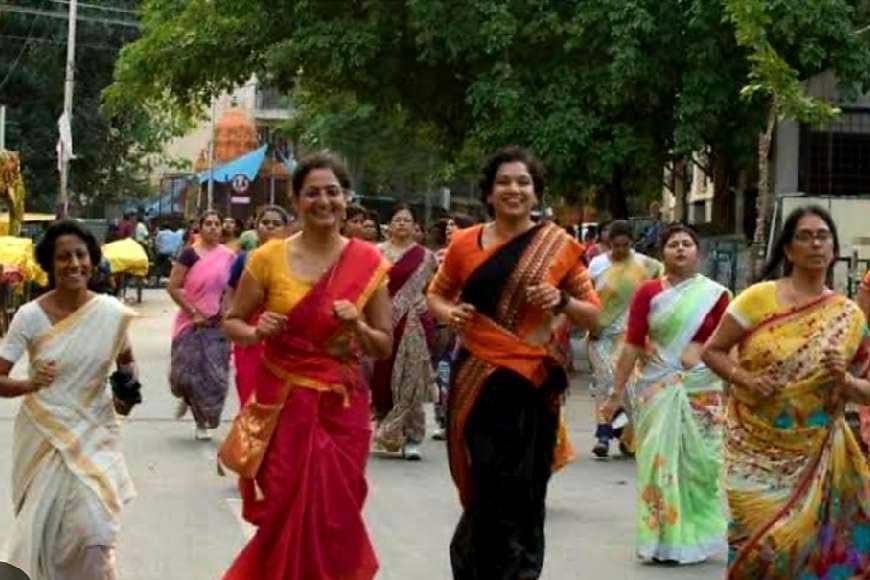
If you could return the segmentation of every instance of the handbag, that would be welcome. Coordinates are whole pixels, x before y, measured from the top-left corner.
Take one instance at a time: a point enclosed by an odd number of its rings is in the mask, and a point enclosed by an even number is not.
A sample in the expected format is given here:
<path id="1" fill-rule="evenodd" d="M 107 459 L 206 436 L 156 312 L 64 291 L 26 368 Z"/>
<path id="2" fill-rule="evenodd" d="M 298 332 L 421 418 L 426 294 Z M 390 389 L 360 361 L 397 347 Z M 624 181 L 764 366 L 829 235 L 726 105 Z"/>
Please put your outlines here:
<path id="1" fill-rule="evenodd" d="M 229 432 L 218 452 L 218 458 L 221 464 L 243 478 L 252 479 L 256 477 L 277 425 L 286 398 L 287 388 L 280 402 L 269 404 L 258 403 L 252 395 L 234 419 Z"/>

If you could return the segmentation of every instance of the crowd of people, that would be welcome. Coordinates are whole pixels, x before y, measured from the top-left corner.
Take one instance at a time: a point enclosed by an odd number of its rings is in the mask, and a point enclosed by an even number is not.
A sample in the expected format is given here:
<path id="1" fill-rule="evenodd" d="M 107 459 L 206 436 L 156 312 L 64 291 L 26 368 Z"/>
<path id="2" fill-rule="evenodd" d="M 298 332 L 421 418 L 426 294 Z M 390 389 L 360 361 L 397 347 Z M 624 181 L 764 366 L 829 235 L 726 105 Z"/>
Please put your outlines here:
<path id="1" fill-rule="evenodd" d="M 727 551 L 729 579 L 848 578 L 870 574 L 870 473 L 864 446 L 870 439 L 870 273 L 854 302 L 830 289 L 827 278 L 839 248 L 836 225 L 821 207 L 800 208 L 786 218 L 763 279 L 737 295 L 700 273 L 701 243 L 691 226 L 657 224 L 636 240 L 629 222 L 616 221 L 584 244 L 555 222 L 532 218 L 545 187 L 544 168 L 528 150 L 509 146 L 495 153 L 483 167 L 478 188 L 491 218 L 480 224 L 461 214 L 444 219 L 427 233 L 408 204 L 391 209 L 384 239 L 379 216 L 347 202 L 352 185 L 345 165 L 326 152 L 301 159 L 292 175 L 292 213 L 279 206 L 265 206 L 243 232 L 236 221 L 208 210 L 182 234 L 145 231 L 134 218 L 118 229 L 171 259 L 168 292 L 178 307 L 172 330 L 169 383 L 178 401 L 177 416 L 193 413 L 196 439 L 209 439 L 220 422 L 233 368 L 241 407 L 219 449 L 220 463 L 238 475 L 244 516 L 257 530 L 224 575 L 225 579 L 372 579 L 380 567 L 361 512 L 367 495 L 366 466 L 371 453 L 420 461 L 427 403 L 435 403 L 436 439 L 445 439 L 450 470 L 462 509 L 448 553 L 455 579 L 536 579 L 543 571 L 548 480 L 573 454 L 562 410 L 569 384 L 571 328 L 587 337 L 596 428 L 591 453 L 607 459 L 613 441 L 637 466 L 636 554 L 645 562 L 674 565 L 700 562 Z M 39 579 L 113 579 L 121 508 L 135 494 L 119 444 L 118 414 L 126 416 L 141 398 L 127 329 L 134 313 L 112 298 L 91 293 L 88 284 L 101 256 L 94 236 L 73 221 L 52 224 L 37 248 L 37 260 L 50 276 L 52 290 L 19 310 L 0 348 L 0 396 L 23 398 L 13 441 L 14 524 L 1 557 Z M 28 352 L 29 378 L 10 379 L 10 368 Z M 862 425 L 856 434 L 845 419 L 856 411 Z M 646 253 L 653 236 L 659 246 L 654 258 Z"/>

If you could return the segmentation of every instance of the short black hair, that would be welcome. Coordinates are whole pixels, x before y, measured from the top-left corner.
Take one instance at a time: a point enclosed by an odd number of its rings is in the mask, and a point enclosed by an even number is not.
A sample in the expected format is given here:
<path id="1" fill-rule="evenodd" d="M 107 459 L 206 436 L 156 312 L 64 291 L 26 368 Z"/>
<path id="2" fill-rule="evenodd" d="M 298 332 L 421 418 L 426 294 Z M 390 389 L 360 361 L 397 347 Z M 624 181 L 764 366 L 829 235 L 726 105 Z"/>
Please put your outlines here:
<path id="1" fill-rule="evenodd" d="M 339 182 L 340 186 L 346 191 L 352 190 L 352 186 L 349 173 L 344 163 L 333 154 L 324 150 L 305 157 L 301 160 L 294 170 L 291 178 L 292 188 L 292 192 L 295 197 L 300 197 L 302 187 L 306 178 L 310 172 L 319 169 L 326 169 L 331 170 Z"/>
<path id="2" fill-rule="evenodd" d="M 492 192 L 498 170 L 504 163 L 522 162 L 528 170 L 532 178 L 534 191 L 540 200 L 544 191 L 545 185 L 544 167 L 533 153 L 522 147 L 514 145 L 510 145 L 500 149 L 488 159 L 482 170 L 479 182 L 481 201 L 488 207 L 487 199 Z"/>
<path id="3" fill-rule="evenodd" d="M 407 203 L 403 202 L 399 202 L 394 204 L 389 214 L 390 220 L 392 220 L 395 216 L 397 214 L 402 211 L 407 211 L 411 216 L 414 223 L 419 223 L 415 212 L 411 205 Z"/>
<path id="4" fill-rule="evenodd" d="M 608 227 L 608 236 L 611 241 L 616 237 L 624 236 L 629 238 L 629 240 L 633 240 L 634 234 L 632 225 L 627 220 L 614 220 Z"/>
<path id="5" fill-rule="evenodd" d="M 358 216 L 363 216 L 364 220 L 368 215 L 368 211 L 362 206 L 358 204 L 349 204 L 346 208 L 346 220 L 350 220 Z"/>
<path id="6" fill-rule="evenodd" d="M 54 271 L 54 262 L 55 248 L 58 238 L 67 235 L 74 235 L 84 242 L 88 251 L 92 266 L 95 271 L 102 259 L 102 253 L 99 245 L 94 235 L 77 221 L 67 219 L 54 222 L 49 226 L 41 240 L 35 248 L 35 257 L 38 264 L 48 275 L 50 288 L 55 288 Z"/>
<path id="7" fill-rule="evenodd" d="M 696 230 L 691 226 L 684 223 L 676 222 L 670 224 L 662 231 L 659 242 L 659 251 L 662 252 L 669 241 L 672 237 L 680 233 L 684 233 L 690 236 L 699 250 L 701 249 L 700 238 Z M 613 235 L 611 229 L 611 237 Z"/>
<path id="8" fill-rule="evenodd" d="M 202 212 L 199 217 L 196 221 L 196 224 L 201 228 L 204 221 L 209 217 L 216 217 L 222 225 L 223 220 L 220 214 L 217 210 L 213 209 L 209 209 Z"/>
<path id="9" fill-rule="evenodd" d="M 263 206 L 257 213 L 254 220 L 255 227 L 262 220 L 266 213 L 271 212 L 279 214 L 284 224 L 287 225 L 292 221 L 289 214 L 286 209 L 278 205 L 271 204 Z"/>

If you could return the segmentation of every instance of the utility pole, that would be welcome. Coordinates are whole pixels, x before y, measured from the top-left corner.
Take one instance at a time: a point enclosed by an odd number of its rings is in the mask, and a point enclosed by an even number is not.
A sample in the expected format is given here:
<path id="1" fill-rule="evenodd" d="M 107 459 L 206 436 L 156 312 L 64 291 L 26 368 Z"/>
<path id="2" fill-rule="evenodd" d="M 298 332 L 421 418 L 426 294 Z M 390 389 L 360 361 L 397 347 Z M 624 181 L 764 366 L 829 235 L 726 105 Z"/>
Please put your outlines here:
<path id="1" fill-rule="evenodd" d="M 75 66 L 75 53 L 77 10 L 77 0 L 69 0 L 69 9 L 67 52 L 63 112 L 71 128 L 72 124 L 72 114 Z M 68 215 L 69 205 L 68 191 L 69 169 L 69 157 L 72 152 L 65 150 L 66 145 L 61 138 L 61 145 L 59 149 L 61 169 L 60 174 L 60 188 L 59 201 L 63 218 Z"/>
<path id="2" fill-rule="evenodd" d="M 0 151 L 5 150 L 5 138 L 6 116 L 6 105 L 0 105 Z"/>
<path id="3" fill-rule="evenodd" d="M 214 195 L 214 161 L 215 139 L 215 121 L 216 111 L 215 98 L 212 96 L 211 111 L 211 137 L 209 143 L 208 163 L 209 169 L 209 178 L 207 192 L 207 210 L 213 210 Z"/>

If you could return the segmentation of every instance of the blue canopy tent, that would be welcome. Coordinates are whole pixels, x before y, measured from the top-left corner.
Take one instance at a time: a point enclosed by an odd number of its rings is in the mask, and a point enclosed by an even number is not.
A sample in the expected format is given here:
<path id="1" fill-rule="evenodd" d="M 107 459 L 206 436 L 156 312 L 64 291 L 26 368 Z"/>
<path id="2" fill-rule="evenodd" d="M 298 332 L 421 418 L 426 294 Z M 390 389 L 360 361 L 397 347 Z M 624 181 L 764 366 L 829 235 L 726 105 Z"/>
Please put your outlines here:
<path id="1" fill-rule="evenodd" d="M 259 148 L 236 158 L 218 167 L 213 168 L 211 171 L 206 170 L 198 174 L 200 184 L 208 183 L 210 174 L 212 174 L 213 178 L 216 183 L 230 183 L 237 175 L 243 175 L 250 181 L 254 181 L 264 160 L 268 145 L 264 145 Z"/>

